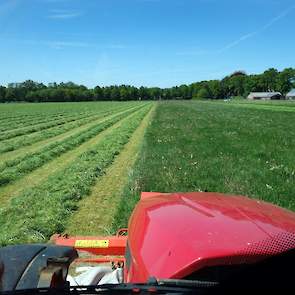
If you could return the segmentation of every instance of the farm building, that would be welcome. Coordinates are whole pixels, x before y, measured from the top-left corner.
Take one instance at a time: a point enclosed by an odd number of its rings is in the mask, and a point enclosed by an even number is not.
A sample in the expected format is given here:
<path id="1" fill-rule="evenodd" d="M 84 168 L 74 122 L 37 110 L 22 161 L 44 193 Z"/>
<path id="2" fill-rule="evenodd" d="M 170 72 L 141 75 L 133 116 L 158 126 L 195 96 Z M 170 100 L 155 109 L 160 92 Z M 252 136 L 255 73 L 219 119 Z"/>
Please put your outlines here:
<path id="1" fill-rule="evenodd" d="M 282 98 L 282 94 L 279 92 L 252 92 L 248 95 L 248 99 L 259 100 L 271 100 L 280 99 Z"/>
<path id="2" fill-rule="evenodd" d="M 295 99 L 295 89 L 293 89 L 287 94 L 286 95 L 286 99 Z"/>

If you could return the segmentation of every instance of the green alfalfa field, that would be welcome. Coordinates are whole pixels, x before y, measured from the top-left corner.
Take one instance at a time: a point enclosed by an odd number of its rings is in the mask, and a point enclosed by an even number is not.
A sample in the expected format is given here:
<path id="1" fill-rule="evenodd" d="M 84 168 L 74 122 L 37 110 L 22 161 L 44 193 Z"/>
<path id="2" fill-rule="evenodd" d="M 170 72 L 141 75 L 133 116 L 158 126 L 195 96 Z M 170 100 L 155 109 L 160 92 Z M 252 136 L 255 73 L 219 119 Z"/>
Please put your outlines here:
<path id="1" fill-rule="evenodd" d="M 25 242 L 45 242 L 54 232 L 87 235 L 111 234 L 119 227 L 125 227 L 131 212 L 142 191 L 176 192 L 209 191 L 243 195 L 271 202 L 295 211 L 294 187 L 295 181 L 295 104 L 266 102 L 257 103 L 208 101 L 162 101 L 158 102 L 108 102 L 0 105 L 0 205 L 0 244 L 4 245 Z"/>

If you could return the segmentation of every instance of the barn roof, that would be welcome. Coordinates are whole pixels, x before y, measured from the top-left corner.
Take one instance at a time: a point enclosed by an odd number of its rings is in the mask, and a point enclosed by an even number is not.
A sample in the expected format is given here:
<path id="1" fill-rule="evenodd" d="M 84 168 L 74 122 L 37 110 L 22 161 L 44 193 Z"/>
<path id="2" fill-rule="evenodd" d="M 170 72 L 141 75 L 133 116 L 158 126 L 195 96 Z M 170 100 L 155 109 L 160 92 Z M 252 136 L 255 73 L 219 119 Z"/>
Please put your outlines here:
<path id="1" fill-rule="evenodd" d="M 251 92 L 249 95 L 249 96 L 254 97 L 269 98 L 273 97 L 274 96 L 281 95 L 281 93 L 279 92 Z"/>
<path id="2" fill-rule="evenodd" d="M 290 96 L 294 97 L 295 95 L 295 89 L 293 89 L 286 95 L 287 97 Z"/>

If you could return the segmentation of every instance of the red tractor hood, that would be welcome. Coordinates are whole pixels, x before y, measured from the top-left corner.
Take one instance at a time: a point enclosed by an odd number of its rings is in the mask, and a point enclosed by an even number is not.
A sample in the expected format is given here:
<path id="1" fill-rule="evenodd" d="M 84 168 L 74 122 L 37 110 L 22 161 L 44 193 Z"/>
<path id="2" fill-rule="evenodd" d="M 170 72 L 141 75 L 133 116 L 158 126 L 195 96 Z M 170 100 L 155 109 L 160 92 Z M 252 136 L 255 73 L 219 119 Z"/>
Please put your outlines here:
<path id="1" fill-rule="evenodd" d="M 295 248 L 295 213 L 267 203 L 239 196 L 231 196 L 214 193 L 176 193 L 172 194 L 150 193 L 143 193 L 140 201 L 133 212 L 129 224 L 126 276 L 126 282 L 146 282 L 149 277 L 164 278 L 183 278 L 207 266 L 252 263 L 269 256 L 278 254 L 291 249 Z"/>

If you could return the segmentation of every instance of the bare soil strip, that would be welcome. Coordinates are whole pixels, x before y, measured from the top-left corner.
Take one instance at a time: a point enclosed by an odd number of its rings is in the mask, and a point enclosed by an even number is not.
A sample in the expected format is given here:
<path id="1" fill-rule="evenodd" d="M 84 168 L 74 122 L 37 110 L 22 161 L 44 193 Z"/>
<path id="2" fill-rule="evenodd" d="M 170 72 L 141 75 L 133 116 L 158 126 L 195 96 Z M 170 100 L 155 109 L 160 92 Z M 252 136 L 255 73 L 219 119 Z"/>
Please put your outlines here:
<path id="1" fill-rule="evenodd" d="M 54 142 L 66 139 L 66 138 L 74 135 L 95 125 L 103 122 L 129 110 L 130 108 L 124 110 L 119 112 L 115 112 L 108 116 L 103 117 L 99 118 L 95 121 L 92 121 L 83 125 L 61 134 L 41 141 L 39 141 L 29 146 L 25 146 L 16 150 L 9 152 L 0 155 L 0 161 L 6 161 L 11 160 L 17 157 L 22 156 L 28 153 L 32 153 L 38 151 L 38 150 L 47 146 Z"/>
<path id="2" fill-rule="evenodd" d="M 132 172 L 132 168 L 135 162 L 141 147 L 144 136 L 145 130 L 150 121 L 156 106 L 154 106 L 145 117 L 128 142 L 120 154 L 116 158 L 114 162 L 107 170 L 105 175 L 99 178 L 96 184 L 92 189 L 91 194 L 86 198 L 79 202 L 79 209 L 70 219 L 67 228 L 65 232 L 74 235 L 80 234 L 87 235 L 103 235 L 110 234 L 110 231 L 114 216 L 121 198 L 121 194 L 128 179 L 128 175 Z"/>
<path id="3" fill-rule="evenodd" d="M 80 155 L 90 149 L 92 145 L 96 144 L 105 136 L 110 133 L 116 128 L 121 125 L 124 121 L 131 117 L 136 113 L 142 109 L 140 108 L 139 110 L 134 112 L 115 124 L 100 133 L 95 137 L 79 146 L 79 147 L 75 149 L 65 153 L 30 173 L 25 176 L 17 181 L 2 188 L 0 188 L 0 208 L 5 206 L 11 198 L 16 196 L 26 189 L 37 185 L 44 181 L 52 174 L 59 170 L 63 169 L 73 161 Z"/>

